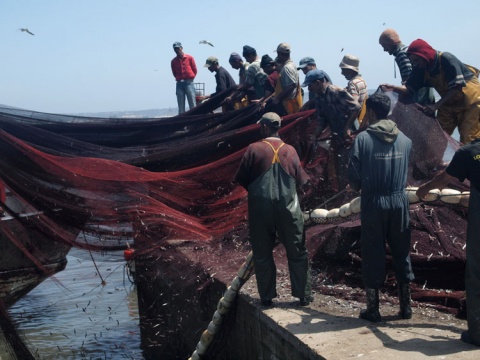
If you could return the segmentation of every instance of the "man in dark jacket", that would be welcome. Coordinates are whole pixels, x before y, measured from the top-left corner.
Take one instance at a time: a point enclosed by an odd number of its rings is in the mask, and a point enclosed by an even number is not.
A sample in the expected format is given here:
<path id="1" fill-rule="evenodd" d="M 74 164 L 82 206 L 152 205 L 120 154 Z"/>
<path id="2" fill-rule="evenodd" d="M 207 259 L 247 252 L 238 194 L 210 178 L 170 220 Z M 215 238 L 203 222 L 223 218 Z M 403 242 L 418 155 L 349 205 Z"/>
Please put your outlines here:
<path id="1" fill-rule="evenodd" d="M 470 182 L 470 190 L 468 214 L 467 233 L 465 284 L 467 307 L 467 311 L 468 331 L 462 332 L 461 339 L 465 342 L 480 346 L 480 138 L 477 139 L 457 150 L 452 160 L 446 169 L 433 178 L 433 179 L 419 187 L 417 194 L 420 198 L 424 198 L 431 189 L 442 189 L 455 178 L 461 181 L 468 179 Z"/>
<path id="2" fill-rule="evenodd" d="M 219 64 L 218 58 L 214 57 L 215 56 L 211 56 L 207 58 L 204 67 L 207 67 L 210 72 L 215 72 L 216 86 L 216 91 L 209 96 L 205 97 L 206 98 L 213 96 L 231 87 L 236 86 L 236 84 L 234 80 L 227 70 L 221 66 Z"/>
<path id="3" fill-rule="evenodd" d="M 385 278 L 385 239 L 387 239 L 391 252 L 393 264 L 399 289 L 400 307 L 400 316 L 405 319 L 411 318 L 412 314 L 410 303 L 410 283 L 414 278 L 409 254 L 410 244 L 409 204 L 405 189 L 407 180 L 408 164 L 412 143 L 397 127 L 393 121 L 385 120 L 390 110 L 390 98 L 383 94 L 373 94 L 366 102 L 369 127 L 357 136 L 350 152 L 349 177 L 350 187 L 356 191 L 361 191 L 361 234 L 362 274 L 367 296 L 367 309 L 361 311 L 360 317 L 373 322 L 381 321 L 379 310 L 379 288 L 383 285 Z"/>
<path id="4" fill-rule="evenodd" d="M 301 167 L 299 158 L 295 149 L 281 140 L 278 135 L 281 119 L 278 114 L 270 112 L 263 115 L 259 122 L 261 133 L 264 139 L 249 145 L 243 158 L 235 178 L 237 182 L 248 190 L 248 201 L 250 240 L 259 295 L 263 306 L 271 306 L 273 298 L 277 297 L 276 286 L 276 268 L 273 256 L 273 250 L 277 237 L 284 246 L 286 250 L 290 275 L 292 295 L 299 298 L 302 306 L 308 305 L 313 299 L 311 295 L 311 284 L 308 255 L 305 245 L 304 219 L 299 203 L 296 187 L 304 185 L 308 180 L 308 176 Z"/>

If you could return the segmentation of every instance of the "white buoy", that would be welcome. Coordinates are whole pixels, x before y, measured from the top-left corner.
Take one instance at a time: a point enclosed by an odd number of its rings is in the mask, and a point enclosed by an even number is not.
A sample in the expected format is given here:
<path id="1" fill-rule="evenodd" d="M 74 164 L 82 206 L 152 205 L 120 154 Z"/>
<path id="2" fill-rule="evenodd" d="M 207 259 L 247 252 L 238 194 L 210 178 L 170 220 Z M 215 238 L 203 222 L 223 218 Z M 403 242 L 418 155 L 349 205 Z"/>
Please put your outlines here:
<path id="1" fill-rule="evenodd" d="M 418 196 L 416 194 L 417 189 L 418 191 L 418 187 L 407 187 L 406 190 L 407 197 L 410 204 L 418 203 L 420 200 Z"/>
<path id="2" fill-rule="evenodd" d="M 460 191 L 452 189 L 443 189 L 441 192 L 441 196 L 440 198 L 443 202 L 451 204 L 458 204 L 460 201 L 462 196 Z"/>
<path id="3" fill-rule="evenodd" d="M 433 189 L 429 191 L 429 192 L 422 200 L 426 202 L 432 202 L 437 200 L 440 198 L 441 192 L 439 189 Z"/>
<path id="4" fill-rule="evenodd" d="M 339 208 L 337 208 L 329 210 L 326 217 L 330 219 L 331 218 L 335 218 L 339 217 Z"/>
<path id="5" fill-rule="evenodd" d="M 355 213 L 360 213 L 361 209 L 361 198 L 359 197 L 357 197 L 350 201 L 350 209 L 352 213 L 357 214 Z"/>
<path id="6" fill-rule="evenodd" d="M 351 209 L 350 208 L 350 203 L 347 203 L 343 205 L 339 208 L 339 215 L 342 217 L 347 217 L 351 215 L 352 213 Z"/>
<path id="7" fill-rule="evenodd" d="M 468 207 L 469 205 L 470 192 L 468 191 L 464 191 L 466 192 L 462 192 L 461 201 L 460 199 L 460 204 L 465 207 Z"/>
<path id="8" fill-rule="evenodd" d="M 328 210 L 324 209 L 314 209 L 310 215 L 310 218 L 316 223 L 321 223 L 325 221 L 328 213 Z"/>

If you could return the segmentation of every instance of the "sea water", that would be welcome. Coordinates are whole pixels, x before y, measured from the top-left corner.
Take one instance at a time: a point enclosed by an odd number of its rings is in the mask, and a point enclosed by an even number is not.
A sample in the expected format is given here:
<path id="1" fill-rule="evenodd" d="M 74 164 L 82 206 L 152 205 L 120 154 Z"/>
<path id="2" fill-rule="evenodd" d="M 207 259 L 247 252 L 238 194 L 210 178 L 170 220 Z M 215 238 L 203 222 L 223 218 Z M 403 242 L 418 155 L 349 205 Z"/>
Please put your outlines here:
<path id="1" fill-rule="evenodd" d="M 139 320 L 136 289 L 129 279 L 122 252 L 92 253 L 86 250 L 72 249 L 67 257 L 68 261 L 66 269 L 43 282 L 9 309 L 10 314 L 31 352 L 39 359 L 144 359 L 140 345 Z"/>

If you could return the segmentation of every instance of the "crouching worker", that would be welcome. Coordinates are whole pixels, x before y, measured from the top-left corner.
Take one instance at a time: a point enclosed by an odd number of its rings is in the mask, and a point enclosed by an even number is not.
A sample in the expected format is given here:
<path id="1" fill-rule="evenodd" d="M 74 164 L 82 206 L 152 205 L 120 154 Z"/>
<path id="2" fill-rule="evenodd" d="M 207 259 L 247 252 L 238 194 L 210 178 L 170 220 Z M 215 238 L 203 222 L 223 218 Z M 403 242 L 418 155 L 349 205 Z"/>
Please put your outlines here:
<path id="1" fill-rule="evenodd" d="M 304 220 L 297 193 L 297 186 L 303 186 L 308 180 L 308 176 L 301 167 L 299 158 L 295 149 L 281 140 L 278 134 L 281 124 L 281 119 L 278 114 L 270 112 L 263 115 L 259 122 L 262 140 L 249 145 L 239 167 L 235 177 L 236 181 L 248 191 L 249 231 L 258 290 L 263 306 L 273 306 L 272 299 L 277 298 L 276 285 L 276 268 L 273 256 L 273 250 L 277 237 L 284 246 L 287 254 L 291 285 L 292 295 L 300 299 L 300 306 L 307 306 L 313 299 L 311 292 L 311 282 L 308 255 L 305 243 Z"/>
<path id="2" fill-rule="evenodd" d="M 383 285 L 385 278 L 385 238 L 388 242 L 392 256 L 393 265 L 399 290 L 400 308 L 400 316 L 404 319 L 410 319 L 412 315 L 410 296 L 410 283 L 414 278 L 409 254 L 411 237 L 409 219 L 409 204 L 405 189 L 407 180 L 408 164 L 412 143 L 397 127 L 393 121 L 386 119 L 390 109 L 390 98 L 383 94 L 374 94 L 366 100 L 366 116 L 370 124 L 367 129 L 356 137 L 350 153 L 349 176 L 350 187 L 356 191 L 361 191 L 361 238 L 362 272 L 363 281 L 366 288 L 367 309 L 361 311 L 360 318 L 375 322 L 382 321 L 379 309 L 379 288 Z"/>

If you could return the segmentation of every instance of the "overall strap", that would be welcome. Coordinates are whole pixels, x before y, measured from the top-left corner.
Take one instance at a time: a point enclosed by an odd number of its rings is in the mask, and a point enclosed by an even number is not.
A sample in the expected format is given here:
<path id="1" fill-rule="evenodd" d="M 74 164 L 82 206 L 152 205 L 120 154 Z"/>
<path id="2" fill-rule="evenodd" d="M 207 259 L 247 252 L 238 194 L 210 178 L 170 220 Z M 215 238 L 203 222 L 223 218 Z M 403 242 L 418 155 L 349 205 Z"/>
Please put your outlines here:
<path id="1" fill-rule="evenodd" d="M 269 142 L 265 140 L 261 141 L 269 145 L 273 151 L 274 155 L 272 160 L 272 164 L 279 163 L 280 163 L 280 160 L 278 154 L 279 151 L 282 146 L 286 144 L 283 141 L 282 143 L 276 150 L 273 145 Z"/>

